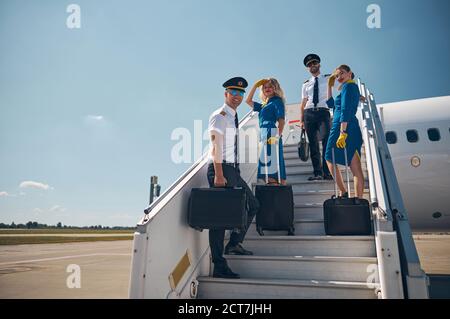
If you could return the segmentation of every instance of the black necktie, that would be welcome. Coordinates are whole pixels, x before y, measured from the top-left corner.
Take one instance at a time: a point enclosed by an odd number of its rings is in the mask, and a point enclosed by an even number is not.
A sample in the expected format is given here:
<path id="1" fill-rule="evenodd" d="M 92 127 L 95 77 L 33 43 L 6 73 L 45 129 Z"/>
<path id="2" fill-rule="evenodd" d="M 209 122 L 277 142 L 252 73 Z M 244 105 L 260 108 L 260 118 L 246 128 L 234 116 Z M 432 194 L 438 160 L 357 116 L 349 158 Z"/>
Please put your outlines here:
<path id="1" fill-rule="evenodd" d="M 240 167 L 239 166 L 238 157 L 238 125 L 239 127 L 238 115 L 236 111 L 235 120 L 235 126 L 236 130 L 235 134 L 234 147 L 235 163 L 234 163 L 236 168 Z"/>
<path id="2" fill-rule="evenodd" d="M 319 101 L 318 90 L 319 92 L 318 81 L 318 77 L 315 77 L 314 89 L 313 96 L 313 101 L 314 107 L 316 107 Z"/>

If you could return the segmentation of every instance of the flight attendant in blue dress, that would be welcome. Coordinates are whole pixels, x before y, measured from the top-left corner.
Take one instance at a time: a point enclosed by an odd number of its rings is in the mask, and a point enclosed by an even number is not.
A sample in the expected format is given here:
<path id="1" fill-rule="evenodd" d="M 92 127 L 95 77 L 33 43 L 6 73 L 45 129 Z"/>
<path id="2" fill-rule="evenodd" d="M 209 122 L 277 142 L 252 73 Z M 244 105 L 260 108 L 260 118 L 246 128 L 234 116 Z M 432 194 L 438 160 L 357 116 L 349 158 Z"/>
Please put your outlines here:
<path id="1" fill-rule="evenodd" d="M 246 102 L 254 111 L 259 113 L 260 141 L 265 144 L 267 142 L 267 147 L 262 147 L 258 165 L 258 179 L 266 179 L 265 154 L 262 152 L 266 152 L 267 156 L 268 184 L 278 184 L 278 169 L 276 153 L 271 146 L 275 146 L 278 142 L 279 152 L 279 161 L 281 185 L 286 185 L 286 176 L 284 159 L 283 155 L 282 134 L 285 124 L 285 100 L 283 91 L 280 86 L 279 82 L 273 78 L 258 80 L 253 86 L 248 95 Z M 263 104 L 253 101 L 253 97 L 258 86 L 261 87 L 260 98 Z"/>
<path id="2" fill-rule="evenodd" d="M 328 93 L 329 98 L 327 104 L 330 108 L 334 108 L 332 125 L 325 155 L 330 172 L 333 173 L 332 154 L 332 148 L 334 148 L 335 164 L 345 165 L 344 147 L 347 151 L 347 160 L 354 177 L 356 197 L 362 198 L 364 187 L 364 180 L 360 158 L 362 142 L 363 142 L 362 135 L 356 114 L 360 98 L 360 93 L 357 85 L 353 80 L 354 76 L 349 66 L 345 65 L 341 65 L 335 71 L 333 75 L 329 78 Z M 341 192 L 341 196 L 345 197 L 349 195 L 346 189 L 340 171 L 336 168 L 336 174 L 335 179 Z M 340 88 L 341 92 L 334 101 L 332 94 L 332 88 L 336 79 L 341 84 Z"/>

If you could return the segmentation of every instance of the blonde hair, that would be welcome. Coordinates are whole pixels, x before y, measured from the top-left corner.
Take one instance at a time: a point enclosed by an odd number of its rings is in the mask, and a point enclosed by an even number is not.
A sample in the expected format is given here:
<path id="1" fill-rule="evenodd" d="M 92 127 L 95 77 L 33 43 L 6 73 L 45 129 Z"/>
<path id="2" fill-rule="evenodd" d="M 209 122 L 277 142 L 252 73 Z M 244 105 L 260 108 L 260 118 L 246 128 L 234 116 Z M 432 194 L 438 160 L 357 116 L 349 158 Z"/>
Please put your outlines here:
<path id="1" fill-rule="evenodd" d="M 278 81 L 274 78 L 267 78 L 267 79 L 270 83 L 274 89 L 274 96 L 277 96 L 281 98 L 284 104 L 286 103 L 285 100 L 286 100 L 285 97 L 284 93 Z M 263 91 L 264 85 L 262 85 L 260 89 L 259 97 L 263 103 L 267 103 L 268 102 L 268 98 L 264 95 Z"/>

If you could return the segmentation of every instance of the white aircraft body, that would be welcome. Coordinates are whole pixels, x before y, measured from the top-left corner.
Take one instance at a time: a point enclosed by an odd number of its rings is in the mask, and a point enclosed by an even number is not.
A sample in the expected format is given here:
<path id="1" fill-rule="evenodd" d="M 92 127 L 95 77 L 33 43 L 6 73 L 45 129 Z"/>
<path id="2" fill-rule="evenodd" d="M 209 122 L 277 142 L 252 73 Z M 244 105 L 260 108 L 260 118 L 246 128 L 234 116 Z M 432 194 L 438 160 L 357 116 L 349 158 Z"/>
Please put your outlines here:
<path id="1" fill-rule="evenodd" d="M 393 163 L 405 206 L 407 210 L 412 231 L 419 232 L 427 231 L 431 232 L 450 231 L 450 96 L 438 97 L 398 102 L 378 105 L 379 111 Z"/>

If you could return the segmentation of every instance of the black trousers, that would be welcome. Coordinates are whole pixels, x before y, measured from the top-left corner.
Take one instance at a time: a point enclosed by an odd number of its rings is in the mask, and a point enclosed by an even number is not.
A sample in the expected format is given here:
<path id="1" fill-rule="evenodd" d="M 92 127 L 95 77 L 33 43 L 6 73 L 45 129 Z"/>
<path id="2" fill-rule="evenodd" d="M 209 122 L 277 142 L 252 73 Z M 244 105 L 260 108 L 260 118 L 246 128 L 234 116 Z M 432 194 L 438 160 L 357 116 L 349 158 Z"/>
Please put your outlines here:
<path id="1" fill-rule="evenodd" d="M 326 163 L 325 157 L 325 153 L 330 132 L 331 123 L 329 110 L 325 109 L 323 110 L 314 111 L 312 110 L 305 110 L 304 119 L 305 127 L 309 142 L 310 150 L 310 155 L 314 170 L 314 175 L 330 175 L 330 172 Z M 319 143 L 320 139 L 322 139 L 322 157 L 320 153 Z"/>
<path id="2" fill-rule="evenodd" d="M 227 187 L 240 187 L 245 188 L 247 200 L 247 215 L 248 219 L 246 228 L 238 233 L 239 232 L 232 232 L 230 238 L 229 244 L 234 246 L 242 242 L 251 223 L 259 208 L 259 203 L 253 194 L 246 182 L 241 178 L 239 170 L 230 165 L 222 164 L 223 174 L 227 181 Z M 216 267 L 222 267 L 227 265 L 226 260 L 223 256 L 224 250 L 224 243 L 225 229 L 219 230 L 209 230 L 209 240 L 212 256 L 212 260 Z M 214 187 L 214 181 L 215 173 L 214 166 L 211 162 L 208 167 L 207 176 L 210 187 Z"/>

